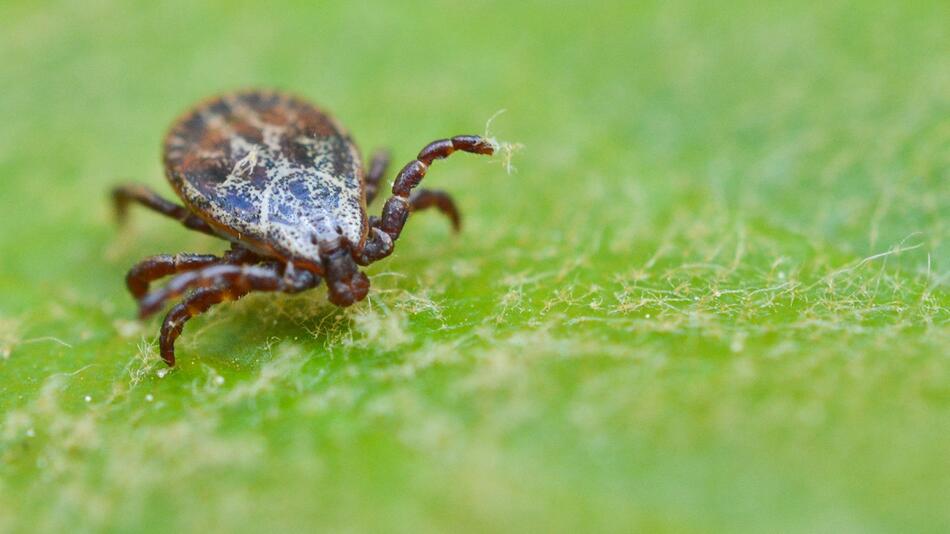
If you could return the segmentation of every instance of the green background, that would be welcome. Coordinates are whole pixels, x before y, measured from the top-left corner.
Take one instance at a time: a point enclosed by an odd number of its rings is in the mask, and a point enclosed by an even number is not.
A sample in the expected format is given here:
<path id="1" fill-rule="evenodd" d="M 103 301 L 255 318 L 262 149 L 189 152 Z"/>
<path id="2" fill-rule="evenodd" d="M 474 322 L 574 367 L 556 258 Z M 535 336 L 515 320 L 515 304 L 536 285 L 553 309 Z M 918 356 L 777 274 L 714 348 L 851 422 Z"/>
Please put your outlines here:
<path id="1" fill-rule="evenodd" d="M 0 10 L 0 530 L 244 530 L 322 526 L 340 531 L 626 530 L 667 531 L 947 531 L 950 527 L 950 296 L 948 290 L 950 196 L 950 4 L 944 1 L 704 2 L 295 2 L 7 2 Z M 114 182 L 139 181 L 170 195 L 159 162 L 159 143 L 171 120 L 191 104 L 216 92 L 251 86 L 287 88 L 321 103 L 350 128 L 365 154 L 378 145 L 392 147 L 397 167 L 433 138 L 484 131 L 486 119 L 502 108 L 492 133 L 524 145 L 509 176 L 498 161 L 461 155 L 435 165 L 424 183 L 453 192 L 465 213 L 465 230 L 453 237 L 444 218 L 428 213 L 412 218 L 394 256 L 371 267 L 371 298 L 345 312 L 327 304 L 323 288 L 298 296 L 254 295 L 189 323 L 178 345 L 179 367 L 166 375 L 154 345 L 159 320 L 138 324 L 121 278 L 137 259 L 160 252 L 221 252 L 226 245 L 139 209 L 121 231 L 113 225 L 105 193 Z"/>

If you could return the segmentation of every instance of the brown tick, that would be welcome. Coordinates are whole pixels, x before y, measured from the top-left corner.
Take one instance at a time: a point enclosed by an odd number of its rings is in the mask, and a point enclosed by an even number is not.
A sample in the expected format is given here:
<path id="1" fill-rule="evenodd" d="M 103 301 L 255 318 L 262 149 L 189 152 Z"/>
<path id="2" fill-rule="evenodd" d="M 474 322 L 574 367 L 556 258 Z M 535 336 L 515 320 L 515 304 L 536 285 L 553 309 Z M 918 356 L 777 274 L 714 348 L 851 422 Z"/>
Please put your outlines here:
<path id="1" fill-rule="evenodd" d="M 357 268 L 389 256 L 411 212 L 434 207 L 449 217 L 457 230 L 460 215 L 452 198 L 441 190 L 413 189 L 421 182 L 432 162 L 460 151 L 491 156 L 497 147 L 493 141 L 470 134 L 431 142 L 399 172 L 380 216 L 367 217 L 366 206 L 375 198 L 390 157 L 385 151 L 376 152 L 366 172 L 353 139 L 328 113 L 301 99 L 281 92 L 249 91 L 219 96 L 202 102 L 175 122 L 164 141 L 164 167 L 167 178 L 185 206 L 175 204 L 142 185 L 122 185 L 112 191 L 120 222 L 124 218 L 130 201 L 180 221 L 185 227 L 231 241 L 231 249 L 221 256 L 187 253 L 154 255 L 133 266 L 126 277 L 127 287 L 139 304 L 139 316 L 145 318 L 161 310 L 172 298 L 185 297 L 167 313 L 160 331 L 160 355 L 170 367 L 175 363 L 174 343 L 188 320 L 220 302 L 237 299 L 253 291 L 301 292 L 315 287 L 325 278 L 330 302 L 343 307 L 366 298 L 370 283 L 366 275 Z M 150 282 L 176 273 L 164 287 L 149 291 Z"/>

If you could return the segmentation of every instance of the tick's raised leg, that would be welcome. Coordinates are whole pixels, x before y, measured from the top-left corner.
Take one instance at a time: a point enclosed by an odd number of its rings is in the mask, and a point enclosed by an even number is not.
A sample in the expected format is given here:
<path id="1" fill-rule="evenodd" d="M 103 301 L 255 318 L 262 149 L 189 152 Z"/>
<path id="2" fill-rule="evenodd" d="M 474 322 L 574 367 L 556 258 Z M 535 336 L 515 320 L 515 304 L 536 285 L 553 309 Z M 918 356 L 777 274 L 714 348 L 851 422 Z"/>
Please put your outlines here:
<path id="1" fill-rule="evenodd" d="M 177 220 L 182 223 L 185 227 L 211 235 L 217 235 L 209 225 L 186 208 L 165 199 L 149 188 L 138 184 L 126 184 L 114 188 L 112 192 L 116 215 L 120 225 L 127 218 L 128 204 L 134 202 L 142 205 L 152 210 Z"/>
<path id="2" fill-rule="evenodd" d="M 494 144 L 479 136 L 457 136 L 452 138 L 435 141 L 426 146 L 415 159 L 406 165 L 397 176 L 392 189 L 392 195 L 385 203 L 381 217 L 377 221 L 361 253 L 356 258 L 357 262 L 364 265 L 387 256 L 392 252 L 393 244 L 398 238 L 405 224 L 411 209 L 410 193 L 421 181 L 434 160 L 443 159 L 457 151 L 462 151 L 477 154 L 492 155 L 496 149 Z"/>
<path id="3" fill-rule="evenodd" d="M 178 254 L 164 254 L 148 257 L 131 268 L 127 274 L 126 281 L 129 291 L 137 301 L 141 299 L 148 291 L 151 282 L 160 278 L 173 274 L 192 271 L 220 263 L 234 264 L 257 263 L 262 259 L 248 250 L 237 246 L 233 246 L 223 257 L 207 254 L 182 253 Z"/>
<path id="4" fill-rule="evenodd" d="M 390 155 L 389 150 L 381 149 L 374 152 L 365 181 L 366 201 L 367 205 L 371 204 L 377 195 L 380 181 L 386 173 L 390 160 Z"/>
<path id="5" fill-rule="evenodd" d="M 211 306 L 226 301 L 236 300 L 251 292 L 258 291 L 281 291 L 293 293 L 314 287 L 319 283 L 320 279 L 308 271 L 297 271 L 293 273 L 279 273 L 276 266 L 216 265 L 201 270 L 183 274 L 173 280 L 169 285 L 174 285 L 174 290 L 167 291 L 167 287 L 157 292 L 149 294 L 147 298 L 165 292 L 157 299 L 158 305 L 192 288 L 199 288 L 171 309 L 164 319 L 159 338 L 160 355 L 169 366 L 174 366 L 175 362 L 174 343 L 181 333 L 186 322 L 193 317 L 207 311 Z"/>

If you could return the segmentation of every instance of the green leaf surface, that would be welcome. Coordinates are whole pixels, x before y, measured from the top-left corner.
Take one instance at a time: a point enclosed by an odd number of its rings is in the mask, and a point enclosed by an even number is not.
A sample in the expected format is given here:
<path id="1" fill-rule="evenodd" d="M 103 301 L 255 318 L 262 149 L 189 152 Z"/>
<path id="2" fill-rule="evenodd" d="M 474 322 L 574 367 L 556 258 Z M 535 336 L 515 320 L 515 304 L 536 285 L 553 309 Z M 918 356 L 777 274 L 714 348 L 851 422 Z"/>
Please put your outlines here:
<path id="1" fill-rule="evenodd" d="M 500 2 L 129 2 L 81 1 L 0 3 L 0 531 L 592 531 L 950 531 L 950 294 L 950 5 L 945 2 Z M 434 165 L 424 184 L 452 192 L 463 210 L 465 229 L 457 237 L 435 212 L 413 216 L 392 257 L 369 268 L 373 288 L 367 301 L 343 311 L 327 303 L 324 288 L 295 296 L 260 294 L 218 308 L 188 324 L 178 344 L 179 366 L 169 373 L 156 354 L 157 318 L 139 324 L 122 279 L 127 268 L 146 255 L 167 252 L 222 252 L 226 244 L 139 209 L 125 229 L 114 226 L 106 191 L 118 181 L 140 181 L 172 197 L 160 167 L 159 142 L 172 120 L 195 101 L 221 91 L 256 86 L 290 89 L 332 110 L 368 153 L 377 146 L 391 147 L 397 168 L 433 138 L 484 131 L 491 116 L 491 134 L 525 146 L 510 162 L 459 155 Z"/>

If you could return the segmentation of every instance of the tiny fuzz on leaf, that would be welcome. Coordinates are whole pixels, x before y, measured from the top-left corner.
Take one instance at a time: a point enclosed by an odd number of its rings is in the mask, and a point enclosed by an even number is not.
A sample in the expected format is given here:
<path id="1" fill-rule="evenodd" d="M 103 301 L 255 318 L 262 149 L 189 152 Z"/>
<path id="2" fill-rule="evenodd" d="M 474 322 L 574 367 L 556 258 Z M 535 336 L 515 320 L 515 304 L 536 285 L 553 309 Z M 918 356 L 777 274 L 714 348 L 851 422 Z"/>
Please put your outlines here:
<path id="1" fill-rule="evenodd" d="M 522 143 L 501 141 L 491 134 L 491 127 L 494 120 L 499 116 L 507 111 L 506 109 L 500 109 L 491 116 L 486 122 L 484 138 L 492 147 L 496 156 L 501 154 L 501 162 L 506 171 L 509 175 L 518 170 L 512 164 L 513 154 L 525 148 Z"/>

